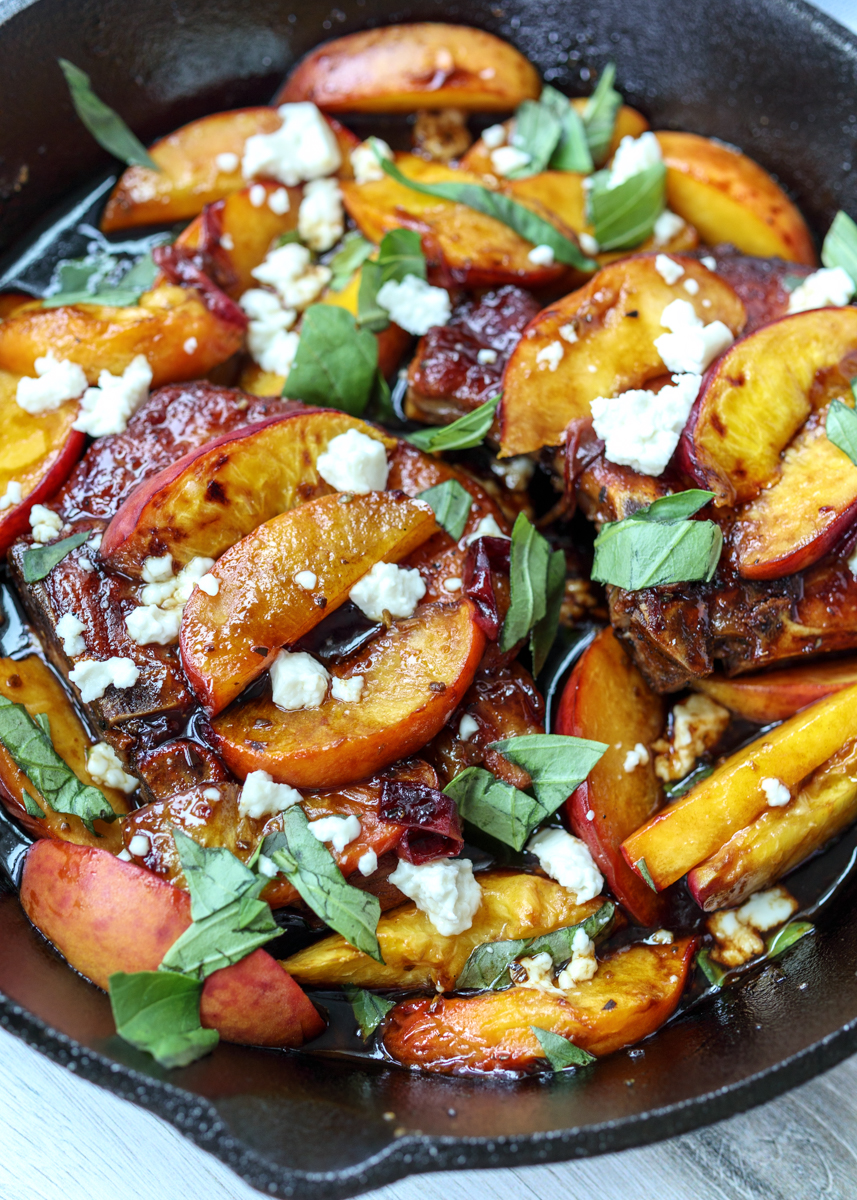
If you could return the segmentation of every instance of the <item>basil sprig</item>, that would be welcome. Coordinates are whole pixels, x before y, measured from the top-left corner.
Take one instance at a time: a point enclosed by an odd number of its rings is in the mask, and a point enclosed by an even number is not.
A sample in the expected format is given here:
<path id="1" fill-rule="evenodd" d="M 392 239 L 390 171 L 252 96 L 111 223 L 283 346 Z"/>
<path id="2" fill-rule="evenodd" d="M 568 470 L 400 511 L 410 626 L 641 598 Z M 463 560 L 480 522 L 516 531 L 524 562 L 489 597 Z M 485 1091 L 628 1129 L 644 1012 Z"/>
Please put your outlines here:
<path id="1" fill-rule="evenodd" d="M 301 326 L 297 352 L 283 389 L 284 397 L 302 400 L 309 404 L 333 407 L 357 417 L 363 413 L 377 385 L 378 371 L 378 343 L 368 330 L 358 328 L 353 316 L 344 309 L 333 305 L 315 304 L 306 309 Z"/>
<path id="2" fill-rule="evenodd" d="M 85 303 L 124 307 L 136 304 L 143 293 L 151 288 L 158 272 L 150 251 L 146 252 L 136 263 L 127 267 L 115 256 L 103 250 L 83 258 L 67 260 L 59 265 L 56 274 L 57 289 L 42 300 L 42 308 L 50 308 Z"/>
<path id="3" fill-rule="evenodd" d="M 93 536 L 93 530 L 87 530 L 56 542 L 41 546 L 35 546 L 25 551 L 22 556 L 22 573 L 25 582 L 32 583 L 44 579 L 70 552 L 83 544 Z"/>
<path id="4" fill-rule="evenodd" d="M 151 1054 L 165 1068 L 185 1066 L 213 1050 L 220 1038 L 216 1030 L 202 1028 L 199 1016 L 202 982 L 180 973 L 159 970 L 153 972 L 113 973 L 108 982 L 111 1004 L 118 1034 L 137 1048 Z"/>
<path id="5" fill-rule="evenodd" d="M 553 1071 L 558 1072 L 572 1066 L 587 1066 L 595 1061 L 595 1056 L 571 1042 L 567 1038 L 536 1026 L 530 1026 L 532 1031 L 538 1040 Z"/>
<path id="6" fill-rule="evenodd" d="M 856 283 L 857 281 L 857 223 L 841 209 L 836 215 L 824 240 L 821 253 L 821 258 L 824 266 L 829 268 L 842 267 Z"/>
<path id="7" fill-rule="evenodd" d="M 381 997 L 370 991 L 351 985 L 346 985 L 344 991 L 351 1005 L 364 1041 L 369 1039 L 384 1019 L 389 1011 L 396 1006 L 394 1002 Z"/>
<path id="8" fill-rule="evenodd" d="M 452 479 L 430 488 L 418 494 L 416 498 L 427 503 L 433 510 L 438 523 L 456 542 L 461 538 L 472 508 L 472 497 L 458 480 Z"/>
<path id="9" fill-rule="evenodd" d="M 381 287 L 389 281 L 401 282 L 408 276 L 427 279 L 427 265 L 422 251 L 420 234 L 415 231 L 406 229 L 395 229 L 386 234 L 381 241 L 377 260 L 363 262 L 358 299 L 358 311 L 357 322 L 359 326 L 377 333 L 386 328 L 390 322 L 389 312 L 377 302 L 377 294 Z"/>
<path id="10" fill-rule="evenodd" d="M 853 464 L 857 465 L 857 412 L 852 408 L 841 401 L 835 399 L 831 404 L 826 418 L 825 431 L 828 439 L 847 455 Z M 852 391 L 857 402 L 857 377 L 851 381 Z"/>
<path id="11" fill-rule="evenodd" d="M 299 806 L 294 806 L 283 813 L 284 831 L 271 834 L 265 839 L 262 852 L 275 863 L 309 906 L 321 919 L 354 946 L 379 962 L 383 962 L 376 932 L 381 906 L 375 896 L 349 885 L 344 878 L 331 853 L 311 832 L 306 815 Z"/>
<path id="12" fill-rule="evenodd" d="M 373 244 L 356 231 L 351 231 L 345 237 L 341 248 L 328 264 L 332 272 L 332 277 L 329 285 L 332 291 L 339 292 L 345 288 L 356 272 L 375 250 Z"/>
<path id="13" fill-rule="evenodd" d="M 713 498 L 713 493 L 696 489 L 690 489 L 656 501 L 651 505 L 618 522 L 606 523 L 596 539 L 592 578 L 630 591 L 682 582 L 709 581 L 716 571 L 722 548 L 722 532 L 714 522 L 688 519 Z"/>
<path id="14" fill-rule="evenodd" d="M 601 251 L 632 249 L 651 236 L 657 219 L 664 210 L 666 202 L 666 165 L 661 162 L 647 167 L 615 187 L 609 187 L 610 170 L 602 170 L 591 176 L 587 202 L 594 235 Z"/>
<path id="15" fill-rule="evenodd" d="M 466 182 L 421 183 L 411 179 L 389 160 L 379 158 L 379 164 L 388 175 L 403 186 L 424 194 L 464 205 L 499 221 L 515 231 L 525 240 L 535 245 L 548 245 L 552 250 L 556 261 L 584 271 L 595 271 L 598 264 L 583 254 L 576 242 L 562 234 L 556 227 L 530 209 L 501 193 L 492 191 L 482 185 Z"/>
<path id="16" fill-rule="evenodd" d="M 144 146 L 128 127 L 121 117 L 95 94 L 88 75 L 66 59 L 59 57 L 58 62 L 65 76 L 73 104 L 80 119 L 97 142 L 110 153 L 129 165 L 141 165 L 160 172 L 159 167 L 149 155 Z"/>
<path id="17" fill-rule="evenodd" d="M 531 649 L 535 675 L 539 672 L 556 637 L 565 585 L 566 563 L 563 551 L 551 551 L 550 544 L 534 527 L 524 514 L 520 512 L 513 527 L 510 552 L 510 601 L 500 638 L 500 651 L 509 651 L 532 631 Z"/>
<path id="18" fill-rule="evenodd" d="M 448 425 L 420 430 L 407 436 L 407 440 L 420 449 L 428 453 L 459 450 L 470 448 L 480 445 L 491 428 L 500 399 L 499 395 L 487 401 L 469 413 Z"/>
<path id="19" fill-rule="evenodd" d="M 622 96 L 614 87 L 616 72 L 615 63 L 611 62 L 604 69 L 596 87 L 583 110 L 582 120 L 590 152 L 595 165 L 601 166 L 606 158 L 612 140 L 618 113 L 622 103 Z"/>

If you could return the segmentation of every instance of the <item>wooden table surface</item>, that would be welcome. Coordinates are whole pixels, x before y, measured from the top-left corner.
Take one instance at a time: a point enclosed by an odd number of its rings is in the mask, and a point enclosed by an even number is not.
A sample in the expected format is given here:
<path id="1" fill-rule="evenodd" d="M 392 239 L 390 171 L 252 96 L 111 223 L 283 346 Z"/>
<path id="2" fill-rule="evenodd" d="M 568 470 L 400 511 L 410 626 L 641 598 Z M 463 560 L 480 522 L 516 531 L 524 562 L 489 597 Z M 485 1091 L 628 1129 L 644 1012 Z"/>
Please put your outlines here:
<path id="1" fill-rule="evenodd" d="M 370 1194 L 372 1200 L 436 1200 L 437 1194 L 474 1200 L 690 1200 L 849 1200 L 857 1195 L 857 1055 L 825 1075 L 764 1106 L 702 1130 L 649 1147 L 567 1164 L 413 1177 Z M 59 1068 L 4 1031 L 0 1034 L 0 1200 L 197 1200 L 259 1200 L 259 1196 L 218 1161 L 184 1140 L 170 1125 Z M 820 0 L 819 7 L 857 31 L 857 0 Z"/>

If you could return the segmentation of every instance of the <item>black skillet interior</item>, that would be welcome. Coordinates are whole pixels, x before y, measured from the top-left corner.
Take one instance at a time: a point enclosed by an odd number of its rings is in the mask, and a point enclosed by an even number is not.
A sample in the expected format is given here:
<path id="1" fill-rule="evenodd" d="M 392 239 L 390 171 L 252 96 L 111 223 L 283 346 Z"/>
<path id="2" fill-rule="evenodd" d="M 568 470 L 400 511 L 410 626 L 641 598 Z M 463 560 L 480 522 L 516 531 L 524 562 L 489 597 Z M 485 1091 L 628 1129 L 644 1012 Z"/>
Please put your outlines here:
<path id="1" fill-rule="evenodd" d="M 67 968 L 28 925 L 13 894 L 0 895 L 0 1023 L 60 1063 L 161 1115 L 268 1194 L 322 1198 L 347 1196 L 415 1171 L 555 1160 L 619 1149 L 672 1135 L 759 1103 L 825 1069 L 857 1049 L 857 921 L 845 895 L 820 918 L 817 934 L 796 944 L 779 963 L 696 1007 L 642 1046 L 581 1072 L 517 1083 L 419 1076 L 385 1066 L 222 1046 L 212 1056 L 169 1076 L 115 1037 L 107 999 Z M 589 91 L 589 75 L 614 58 L 624 95 L 659 127 L 685 128 L 738 144 L 773 171 L 796 196 L 817 231 L 823 231 L 838 207 L 857 211 L 857 44 L 843 30 L 795 0 L 722 0 L 713 8 L 691 0 L 602 0 L 595 6 L 576 0 L 475 0 L 396 7 L 381 0 L 341 0 L 338 9 L 307 0 L 293 11 L 283 0 L 0 0 L 0 114 L 0 250 L 34 226 L 54 204 L 109 164 L 75 119 L 55 59 L 62 54 L 90 73 L 101 93 L 146 140 L 209 111 L 267 100 L 293 61 L 324 38 L 392 20 L 439 19 L 473 22 L 509 38 L 537 63 L 545 78 L 572 94 Z M 833 872 L 847 865 L 850 845 L 843 843 L 825 870 Z M 4 821 L 0 852 L 14 850 L 14 835 Z"/>

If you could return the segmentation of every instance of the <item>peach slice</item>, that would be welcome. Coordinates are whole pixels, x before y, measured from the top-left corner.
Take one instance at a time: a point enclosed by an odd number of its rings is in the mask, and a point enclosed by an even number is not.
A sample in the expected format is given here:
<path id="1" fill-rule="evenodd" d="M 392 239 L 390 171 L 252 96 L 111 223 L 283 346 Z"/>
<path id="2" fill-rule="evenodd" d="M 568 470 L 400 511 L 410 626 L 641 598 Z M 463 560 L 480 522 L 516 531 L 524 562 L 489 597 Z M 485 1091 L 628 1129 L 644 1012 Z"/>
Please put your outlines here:
<path id="1" fill-rule="evenodd" d="M 642 387 L 666 371 L 653 340 L 665 331 L 660 322 L 664 308 L 674 299 L 688 300 L 705 323 L 721 320 L 736 334 L 744 325 L 744 307 L 731 287 L 690 257 L 674 256 L 685 272 L 675 285 L 668 285 L 655 268 L 656 255 L 641 255 L 615 262 L 599 271 L 588 284 L 544 309 L 524 332 L 506 367 L 500 413 L 502 458 L 562 443 L 570 420 L 590 417 L 592 399 Z M 553 370 L 542 351 L 557 349 L 558 363 Z M 683 285 L 688 279 L 698 283 L 698 292 L 691 297 Z"/>
<path id="2" fill-rule="evenodd" d="M 214 738 L 222 758 L 240 779 L 253 770 L 266 770 L 275 780 L 303 788 L 329 788 L 370 776 L 399 759 L 416 752 L 436 734 L 459 703 L 474 676 L 486 642 L 475 620 L 475 608 L 468 600 L 456 603 L 423 605 L 412 618 L 394 623 L 359 653 L 331 671 L 339 678 L 363 677 L 364 687 L 359 701 L 347 703 L 328 697 L 319 708 L 286 712 L 274 706 L 269 692 L 261 697 L 237 702 L 213 721 Z"/>
<path id="3" fill-rule="evenodd" d="M 282 120 L 274 107 L 257 107 L 212 114 L 189 123 L 151 145 L 149 153 L 161 170 L 137 165 L 126 168 L 108 199 L 101 221 L 102 230 L 109 232 L 138 226 L 174 222 L 197 216 L 205 206 L 245 187 L 240 164 L 247 138 L 254 135 L 272 133 L 281 127 Z M 349 151 L 359 143 L 357 138 L 337 122 L 330 120 L 330 124 L 339 143 L 343 158 L 343 176 L 350 177 Z M 218 155 L 234 155 L 235 167 L 227 171 L 218 165 Z"/>
<path id="4" fill-rule="evenodd" d="M 815 267 L 817 260 L 811 233 L 799 211 L 769 174 L 753 160 L 723 143 L 691 133 L 659 132 L 657 136 L 667 168 L 667 205 L 696 228 L 704 241 L 710 245 L 730 243 L 746 254 L 781 258 Z"/>
<path id="5" fill-rule="evenodd" d="M 440 23 L 419 23 L 388 26 L 356 33 L 319 45 L 292 70 L 275 103 L 311 101 L 327 112 L 407 112 L 454 107 L 468 111 L 509 111 L 526 99 L 538 99 L 540 84 L 536 69 L 515 47 L 488 32 L 465 26 Z"/>
<path id="6" fill-rule="evenodd" d="M 623 842 L 622 850 L 628 863 L 642 876 L 641 859 L 658 891 L 666 887 L 719 850 L 735 832 L 754 822 L 769 806 L 762 780 L 778 780 L 793 793 L 802 780 L 857 735 L 857 686 L 851 686 L 821 700 L 730 757 L 674 804 L 662 810 Z"/>
<path id="7" fill-rule="evenodd" d="M 348 599 L 351 588 L 378 562 L 398 562 L 439 530 L 432 510 L 426 504 L 401 497 L 401 493 L 375 492 L 362 495 L 320 497 L 266 522 L 224 553 L 211 571 L 220 588 L 214 597 L 196 588 L 185 608 L 181 631 L 182 663 L 191 686 L 210 716 L 219 712 L 273 663 L 282 647 L 292 645 Z"/>
<path id="8" fill-rule="evenodd" d="M 143 295 L 137 305 L 118 308 L 94 304 L 82 304 L 49 309 L 29 308 L 0 323 L 0 369 L 34 376 L 36 359 L 52 351 L 56 358 L 80 364 L 90 384 L 95 385 L 102 369 L 119 376 L 137 355 L 144 354 L 153 372 L 152 386 L 198 378 L 233 355 L 244 343 L 244 325 L 215 316 L 203 303 L 197 291 L 165 284 Z"/>
<path id="9" fill-rule="evenodd" d="M 578 984 L 563 997 L 520 986 L 469 997 L 436 997 L 405 1001 L 389 1012 L 382 1039 L 388 1055 L 405 1065 L 448 1074 L 499 1069 L 523 1071 L 544 1060 L 544 1052 L 531 1028 L 535 1026 L 567 1038 L 575 1045 L 600 1058 L 651 1034 L 666 1021 L 679 1003 L 698 943 L 697 938 L 683 938 L 669 945 L 631 944 L 600 962 L 596 976 Z"/>
<path id="10" fill-rule="evenodd" d="M 857 659 L 847 658 L 839 661 L 822 661 L 734 679 L 712 676 L 694 682 L 693 686 L 744 719 L 763 725 L 787 719 L 802 709 L 835 692 L 857 684 Z"/>
<path id="11" fill-rule="evenodd" d="M 222 436 L 186 455 L 142 484 L 119 509 L 102 537 L 101 558 L 130 576 L 139 577 L 146 557 L 171 553 L 175 564 L 184 565 L 195 556 L 215 557 L 272 517 L 333 489 L 320 478 L 314 463 L 333 438 L 353 428 L 392 448 L 396 442 L 365 422 L 333 410 L 299 409 Z"/>
<path id="12" fill-rule="evenodd" d="M 603 630 L 578 661 L 564 691 L 557 716 L 556 733 L 609 744 L 605 754 L 567 802 L 567 811 L 574 834 L 586 843 L 612 891 L 636 921 L 647 927 L 664 923 L 667 905 L 625 863 L 620 848 L 624 838 L 642 825 L 662 805 L 662 788 L 654 772 L 653 755 L 629 772 L 623 768 L 626 756 L 639 742 L 648 748 L 662 733 L 664 722 L 663 701 L 649 688 L 610 628 Z"/>
<path id="13" fill-rule="evenodd" d="M 166 951 L 191 924 L 189 895 L 144 869 L 118 859 L 105 850 L 42 839 L 30 848 L 25 862 L 20 891 L 21 903 L 28 917 L 77 971 L 106 991 L 111 973 L 156 971 Z M 200 1013 L 202 1026 L 217 1029 L 226 1041 L 275 1047 L 295 1047 L 320 1034 L 325 1024 L 300 987 L 267 952 L 258 948 L 250 956 L 207 977 L 203 986 Z"/>
<path id="14" fill-rule="evenodd" d="M 847 392 L 849 379 L 857 373 L 857 308 L 821 309 L 787 316 L 753 332 L 732 346 L 711 369 L 696 402 L 678 449 L 680 465 L 696 482 L 715 493 L 717 504 L 733 505 L 747 503 L 778 476 L 781 454 L 812 412 L 830 400 L 831 390 Z"/>

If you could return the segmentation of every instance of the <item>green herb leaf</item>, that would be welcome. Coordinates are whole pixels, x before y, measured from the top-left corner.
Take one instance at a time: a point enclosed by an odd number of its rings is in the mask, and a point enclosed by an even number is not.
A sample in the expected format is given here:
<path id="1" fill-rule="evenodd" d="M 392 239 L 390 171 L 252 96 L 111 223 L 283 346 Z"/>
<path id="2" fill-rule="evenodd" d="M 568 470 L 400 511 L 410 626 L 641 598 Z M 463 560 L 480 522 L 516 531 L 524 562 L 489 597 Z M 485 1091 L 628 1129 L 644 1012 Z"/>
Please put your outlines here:
<path id="1" fill-rule="evenodd" d="M 174 972 L 113 973 L 108 980 L 111 1005 L 118 1035 L 139 1049 L 149 1053 L 165 1068 L 185 1066 L 213 1050 L 219 1040 L 217 1030 L 201 1028 L 199 1013 L 202 982 Z"/>
<path id="2" fill-rule="evenodd" d="M 22 556 L 22 573 L 25 582 L 32 583 L 42 580 L 73 550 L 82 545 L 92 537 L 94 530 L 87 530 L 53 543 L 27 549 Z"/>
<path id="3" fill-rule="evenodd" d="M 423 279 L 427 278 L 427 264 L 421 248 L 420 233 L 405 229 L 396 229 L 385 235 L 380 244 L 377 261 L 367 261 L 363 267 L 358 297 L 358 313 L 357 322 L 360 327 L 380 332 L 390 324 L 389 312 L 377 302 L 377 294 L 381 287 L 389 281 L 402 282 L 408 275 Z"/>
<path id="4" fill-rule="evenodd" d="M 508 178 L 522 178 L 531 176 L 545 170 L 562 136 L 562 124 L 550 105 L 526 99 L 519 105 L 515 115 L 514 131 L 510 139 L 511 144 L 529 155 L 529 162 L 508 173 Z"/>
<path id="5" fill-rule="evenodd" d="M 58 62 L 65 76 L 76 112 L 88 130 L 99 144 L 110 153 L 129 165 L 141 165 L 160 172 L 159 167 L 151 158 L 143 145 L 118 114 L 101 100 L 94 92 L 88 75 L 66 59 L 60 58 Z"/>
<path id="6" fill-rule="evenodd" d="M 444 790 L 456 803 L 461 817 L 489 835 L 517 850 L 522 850 L 530 834 L 549 814 L 538 800 L 509 784 L 499 780 L 488 771 L 478 767 L 468 767 L 451 781 Z"/>
<path id="7" fill-rule="evenodd" d="M 704 506 L 712 494 L 698 489 L 690 490 L 663 498 L 623 520 L 605 524 L 596 540 L 592 578 L 631 591 L 679 582 L 711 579 L 715 573 L 722 549 L 722 531 L 711 521 L 692 521 L 683 518 Z"/>
<path id="8" fill-rule="evenodd" d="M 547 574 L 551 551 L 549 543 L 534 527 L 523 513 L 519 513 L 513 526 L 510 554 L 510 604 L 500 636 L 500 650 L 505 653 L 526 637 L 530 630 L 547 614 Z"/>
<path id="9" fill-rule="evenodd" d="M 421 193 L 462 204 L 476 211 L 481 212 L 503 223 L 534 245 L 549 245 L 557 262 L 573 266 L 582 271 L 595 271 L 597 264 L 583 254 L 576 242 L 563 235 L 556 227 L 536 213 L 501 193 L 494 192 L 478 184 L 453 182 L 430 184 L 419 183 L 410 179 L 388 160 L 378 160 L 383 170 L 400 184 Z"/>
<path id="10" fill-rule="evenodd" d="M 558 120 L 561 128 L 560 137 L 547 164 L 550 169 L 572 171 L 585 174 L 591 173 L 594 165 L 587 139 L 586 130 L 581 117 L 567 97 L 547 84 L 543 89 L 540 99 L 541 106 L 549 109 Z"/>
<path id="11" fill-rule="evenodd" d="M 191 914 L 193 921 L 200 921 L 241 898 L 258 883 L 258 877 L 229 850 L 224 847 L 209 848 L 201 845 L 184 833 L 181 829 L 173 827 L 173 837 L 191 897 Z"/>
<path id="12" fill-rule="evenodd" d="M 429 428 L 407 435 L 407 440 L 422 450 L 428 453 L 466 449 L 480 445 L 491 427 L 500 399 L 499 394 L 471 412 L 448 425 L 435 428 Z"/>
<path id="13" fill-rule="evenodd" d="M 312 910 L 328 925 L 354 946 L 379 962 L 383 962 L 376 932 L 380 911 L 380 904 L 375 896 L 349 885 L 344 878 L 330 852 L 309 830 L 307 816 L 299 806 L 292 806 L 283 814 L 284 831 L 268 835 L 262 850 L 286 876 Z"/>
<path id="14" fill-rule="evenodd" d="M 836 215 L 826 236 L 822 247 L 821 258 L 824 266 L 829 268 L 842 267 L 849 275 L 853 281 L 857 282 L 857 223 L 841 209 Z"/>
<path id="15" fill-rule="evenodd" d="M 332 291 L 338 292 L 342 291 L 350 281 L 356 272 L 374 251 L 375 246 L 355 230 L 346 235 L 341 249 L 333 257 L 328 264 L 332 272 L 332 277 L 329 285 Z"/>
<path id="16" fill-rule="evenodd" d="M 381 332 L 389 326 L 390 322 L 389 312 L 378 303 L 377 294 L 382 285 L 381 268 L 377 261 L 368 261 L 363 264 L 358 292 L 358 306 L 357 323 L 358 327 L 375 333 Z"/>
<path id="17" fill-rule="evenodd" d="M 605 744 L 580 738 L 553 734 L 529 734 L 493 742 L 489 748 L 498 752 L 508 761 L 518 766 L 529 774 L 536 797 L 548 816 L 556 811 L 588 775 L 609 747 Z"/>
<path id="18" fill-rule="evenodd" d="M 660 498 L 647 507 L 640 509 L 627 518 L 628 520 L 670 522 L 685 520 L 693 516 L 714 498 L 714 492 L 699 489 L 687 489 L 687 490 Z"/>
<path id="19" fill-rule="evenodd" d="M 767 941 L 767 957 L 772 958 L 783 952 L 796 942 L 814 931 L 814 926 L 811 922 L 799 921 L 793 921 L 784 926 Z"/>
<path id="20" fill-rule="evenodd" d="M 831 404 L 827 415 L 825 429 L 828 439 L 848 456 L 852 463 L 857 464 L 857 413 L 849 406 L 838 400 L 834 400 Z M 856 381 L 852 381 L 852 387 Z"/>
<path id="21" fill-rule="evenodd" d="M 653 892 L 657 892 L 657 889 L 647 865 L 645 858 L 642 857 L 635 862 L 635 867 L 646 883 Z"/>
<path id="22" fill-rule="evenodd" d="M 370 991 L 351 985 L 347 985 L 344 990 L 352 1007 L 364 1040 L 368 1040 L 384 1019 L 389 1011 L 396 1006 L 394 1002 L 383 998 Z"/>
<path id="23" fill-rule="evenodd" d="M 473 501 L 469 492 L 457 480 L 452 479 L 430 488 L 418 494 L 416 498 L 426 502 L 432 509 L 439 525 L 457 542 L 461 537 L 471 511 Z"/>
<path id="24" fill-rule="evenodd" d="M 719 964 L 715 963 L 711 957 L 709 950 L 703 949 L 698 952 L 696 958 L 696 964 L 701 970 L 712 986 L 719 989 L 722 985 L 727 973 Z"/>
<path id="25" fill-rule="evenodd" d="M 85 303 L 124 307 L 136 304 L 143 293 L 151 288 L 158 272 L 150 251 L 145 254 L 123 274 L 120 262 L 114 256 L 102 252 L 77 260 L 68 260 L 58 268 L 59 289 L 43 299 L 41 306 L 45 309 Z"/>
<path id="26" fill-rule="evenodd" d="M 48 807 L 56 812 L 78 816 L 92 832 L 94 820 L 114 821 L 116 815 L 101 790 L 80 781 L 54 749 L 49 736 L 37 721 L 30 717 L 25 707 L 0 696 L 0 740 L 18 767 L 25 774 Z"/>
<path id="27" fill-rule="evenodd" d="M 588 206 L 595 237 L 601 251 L 632 249 L 651 236 L 656 220 L 664 210 L 666 199 L 666 166 L 662 163 L 657 163 L 644 169 L 615 187 L 608 187 L 610 172 L 605 170 L 591 176 L 591 184 L 588 194 Z"/>
<path id="28" fill-rule="evenodd" d="M 550 554 L 547 567 L 545 615 L 533 627 L 530 637 L 530 647 L 533 664 L 533 675 L 538 676 L 542 669 L 555 640 L 559 625 L 560 614 L 565 594 L 566 572 L 567 568 L 565 554 L 561 549 Z"/>
<path id="29" fill-rule="evenodd" d="M 162 960 L 161 969 L 175 971 L 200 979 L 239 961 L 281 933 L 271 914 L 270 907 L 257 897 L 268 881 L 263 877 L 256 877 L 252 885 L 240 897 L 200 919 L 196 919 L 169 949 Z"/>
<path id="30" fill-rule="evenodd" d="M 35 801 L 25 789 L 22 793 L 22 800 L 26 813 L 32 817 L 42 819 L 46 817 L 46 813 Z"/>
<path id="31" fill-rule="evenodd" d="M 587 1066 L 595 1061 L 595 1056 L 577 1046 L 566 1038 L 536 1026 L 530 1026 L 539 1042 L 550 1065 L 555 1072 L 561 1071 L 571 1066 Z"/>
<path id="32" fill-rule="evenodd" d="M 283 389 L 284 396 L 314 404 L 333 407 L 358 417 L 365 409 L 375 384 L 378 361 L 378 341 L 368 330 L 358 329 L 353 316 L 344 309 L 331 305 L 317 304 L 306 309 L 301 326 L 297 353 Z"/>
<path id="33" fill-rule="evenodd" d="M 583 111 L 582 119 L 591 155 L 595 165 L 601 166 L 607 156 L 613 136 L 617 115 L 622 103 L 622 96 L 614 87 L 616 72 L 615 63 L 609 62 L 605 68 L 594 91 L 588 101 Z"/>
<path id="34" fill-rule="evenodd" d="M 697 767 L 681 780 L 664 787 L 664 796 L 670 800 L 675 800 L 686 794 L 701 781 L 713 774 L 714 767 L 705 765 Z"/>

